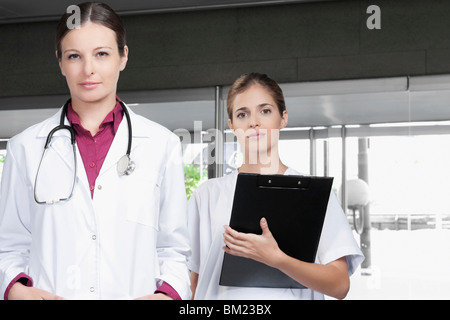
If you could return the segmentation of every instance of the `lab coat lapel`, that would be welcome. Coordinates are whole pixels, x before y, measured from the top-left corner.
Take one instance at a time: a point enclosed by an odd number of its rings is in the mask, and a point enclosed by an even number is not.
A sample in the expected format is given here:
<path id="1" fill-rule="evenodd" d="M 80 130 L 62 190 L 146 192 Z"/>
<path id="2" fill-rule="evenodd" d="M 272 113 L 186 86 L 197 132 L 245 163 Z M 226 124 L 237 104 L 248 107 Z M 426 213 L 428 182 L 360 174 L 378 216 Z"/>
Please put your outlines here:
<path id="1" fill-rule="evenodd" d="M 54 133 L 50 146 L 60 157 L 63 161 L 62 162 L 69 167 L 73 167 L 73 148 L 70 142 L 70 134 L 68 130 L 59 130 Z M 60 124 L 60 116 L 62 111 L 62 107 L 54 116 L 50 118 L 48 122 L 43 126 L 42 130 L 38 133 L 38 138 L 47 139 L 49 132 L 54 128 Z M 78 148 L 76 145 L 75 150 L 76 154 L 77 170 L 77 176 L 78 180 L 82 182 L 87 187 L 89 185 L 81 156 Z M 70 125 L 66 117 L 65 121 L 65 125 Z M 65 139 L 57 139 L 62 137 Z"/>
<path id="2" fill-rule="evenodd" d="M 116 166 L 118 161 L 122 156 L 126 154 L 128 142 L 128 130 L 127 128 L 128 124 L 125 116 L 124 116 L 119 126 L 111 145 L 100 171 L 99 176 Z"/>
<path id="3" fill-rule="evenodd" d="M 50 148 L 54 151 L 59 155 L 66 165 L 71 166 L 73 165 L 73 150 L 70 138 L 70 132 L 65 129 L 61 129 L 54 133 L 48 148 Z M 59 121 L 62 108 L 54 116 L 50 118 L 39 133 L 38 138 L 44 139 L 44 144 L 49 134 L 54 128 L 60 124 Z"/>
<path id="4" fill-rule="evenodd" d="M 128 145 L 128 122 L 125 114 L 119 126 L 107 155 L 100 171 L 99 176 L 100 176 L 107 171 L 112 169 L 116 170 L 119 159 L 126 154 L 127 149 Z M 133 151 L 139 144 L 141 140 L 136 138 L 144 137 L 148 137 L 145 132 L 141 123 L 134 113 L 128 107 L 127 109 L 129 113 L 132 127 L 132 139 L 131 158 L 133 161 Z"/>

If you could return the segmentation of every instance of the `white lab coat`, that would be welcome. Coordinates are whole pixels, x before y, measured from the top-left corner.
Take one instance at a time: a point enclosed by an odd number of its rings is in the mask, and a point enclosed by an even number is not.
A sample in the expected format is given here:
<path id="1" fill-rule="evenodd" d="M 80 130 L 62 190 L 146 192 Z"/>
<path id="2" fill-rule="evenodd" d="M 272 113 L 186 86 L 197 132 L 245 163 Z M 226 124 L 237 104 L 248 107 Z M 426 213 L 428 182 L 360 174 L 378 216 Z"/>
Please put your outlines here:
<path id="1" fill-rule="evenodd" d="M 185 185 L 180 142 L 178 137 L 165 128 L 130 111 L 133 134 L 131 157 L 137 167 L 130 176 L 119 176 L 117 172 L 117 161 L 125 154 L 128 141 L 128 130 L 126 116 L 122 121 L 96 181 L 95 192 L 92 200 L 84 166 L 77 147 L 77 178 L 73 196 L 69 201 L 51 205 L 38 205 L 33 198 L 34 183 L 45 141 L 50 130 L 59 124 L 61 109 L 56 115 L 26 130 L 9 141 L 3 173 L 0 197 L 0 294 L 1 298 L 12 279 L 22 272 L 30 276 L 35 286 L 68 299 L 129 299 L 151 294 L 164 281 L 171 285 L 184 300 L 191 296 L 188 270 L 186 263 L 190 250 L 187 232 Z M 74 155 L 70 143 L 62 143 L 58 136 L 69 135 L 68 130 L 56 132 L 51 145 L 61 158 L 54 166 L 53 180 L 62 178 L 58 171 Z"/>
<path id="2" fill-rule="evenodd" d="M 294 300 L 312 299 L 317 300 L 326 298 L 322 293 L 309 289 L 242 287 L 221 286 L 219 283 L 224 254 L 222 247 L 224 246 L 223 237 L 224 230 L 223 226 L 229 224 L 238 173 L 234 172 L 226 176 L 206 181 L 195 190 L 188 203 L 188 223 L 191 240 L 192 252 L 188 262 L 191 271 L 200 274 L 195 294 L 195 299 L 247 300 L 269 300 L 273 299 Z M 316 263 L 326 264 L 345 256 L 347 261 L 349 276 L 353 273 L 363 261 L 364 257 L 354 238 L 346 218 L 333 192 L 331 192 L 329 201 L 316 257 Z M 300 175 L 300 173 L 289 167 L 284 175 Z M 270 220 L 268 224 L 270 230 Z"/>

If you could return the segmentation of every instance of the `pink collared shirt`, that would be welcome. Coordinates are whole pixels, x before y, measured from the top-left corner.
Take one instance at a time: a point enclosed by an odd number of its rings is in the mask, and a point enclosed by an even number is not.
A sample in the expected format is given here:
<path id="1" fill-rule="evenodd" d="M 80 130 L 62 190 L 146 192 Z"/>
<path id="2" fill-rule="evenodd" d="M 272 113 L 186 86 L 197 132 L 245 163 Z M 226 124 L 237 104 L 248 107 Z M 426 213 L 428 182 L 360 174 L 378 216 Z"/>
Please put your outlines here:
<path id="1" fill-rule="evenodd" d="M 75 138 L 86 172 L 90 188 L 91 196 L 93 199 L 95 187 L 95 182 L 120 124 L 123 118 L 123 112 L 121 104 L 117 101 L 115 108 L 107 115 L 99 127 L 99 130 L 93 137 L 88 130 L 84 129 L 78 116 L 70 104 L 68 106 L 67 117 L 75 132 Z M 19 281 L 28 286 L 32 286 L 32 280 L 28 275 L 21 273 L 14 278 L 8 286 L 4 294 L 4 299 L 7 300 L 9 291 L 14 283 Z M 181 300 L 181 298 L 174 288 L 164 281 L 161 286 L 154 293 L 162 293 L 167 295 L 176 300 Z"/>
<path id="2" fill-rule="evenodd" d="M 93 199 L 95 187 L 95 182 L 99 174 L 101 168 L 120 124 L 123 118 L 123 111 L 119 102 L 117 102 L 115 107 L 105 118 L 99 127 L 99 130 L 93 137 L 90 131 L 86 130 L 82 125 L 79 117 L 70 104 L 69 104 L 67 112 L 67 117 L 75 132 L 75 137 L 77 144 L 87 175 L 91 196 Z"/>

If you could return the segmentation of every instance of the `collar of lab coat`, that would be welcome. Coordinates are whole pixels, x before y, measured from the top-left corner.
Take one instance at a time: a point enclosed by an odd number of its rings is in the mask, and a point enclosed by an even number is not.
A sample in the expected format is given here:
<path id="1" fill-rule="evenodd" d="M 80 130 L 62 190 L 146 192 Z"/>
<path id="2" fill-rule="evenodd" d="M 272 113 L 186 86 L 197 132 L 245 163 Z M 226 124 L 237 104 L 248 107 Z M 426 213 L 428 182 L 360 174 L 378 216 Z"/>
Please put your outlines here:
<path id="1" fill-rule="evenodd" d="M 130 114 L 130 118 L 132 123 L 132 132 L 133 138 L 146 137 L 150 137 L 148 132 L 141 123 L 140 121 L 137 121 L 136 115 L 125 103 L 125 106 Z M 54 128 L 60 124 L 60 118 L 63 107 L 61 107 L 55 115 L 48 119 L 39 132 L 37 136 L 39 138 L 47 138 L 50 131 Z M 126 134 L 128 133 L 127 129 L 127 125 L 128 126 L 126 117 L 124 116 L 119 128 L 125 126 Z M 64 135 L 69 136 L 68 130 L 60 130 L 55 133 L 54 136 Z M 70 125 L 70 124 L 66 116 L 65 121 L 65 125 Z"/>

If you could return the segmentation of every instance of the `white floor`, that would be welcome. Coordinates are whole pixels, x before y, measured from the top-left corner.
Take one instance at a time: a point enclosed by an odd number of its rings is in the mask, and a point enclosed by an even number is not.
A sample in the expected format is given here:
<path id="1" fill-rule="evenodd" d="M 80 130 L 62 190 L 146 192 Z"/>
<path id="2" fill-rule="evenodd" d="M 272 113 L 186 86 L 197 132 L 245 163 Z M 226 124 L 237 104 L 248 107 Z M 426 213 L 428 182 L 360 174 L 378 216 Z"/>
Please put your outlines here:
<path id="1" fill-rule="evenodd" d="M 371 275 L 363 275 L 360 268 L 351 278 L 351 288 L 346 299 L 354 300 L 375 299 L 450 299 L 450 230 L 438 230 L 432 229 L 409 231 L 377 230 L 371 229 L 371 250 L 372 262 Z"/>

